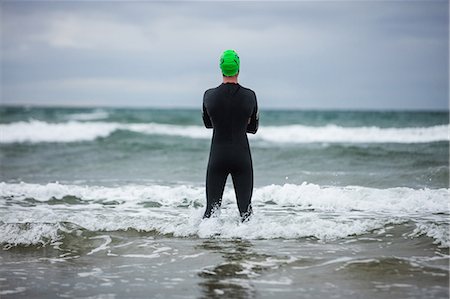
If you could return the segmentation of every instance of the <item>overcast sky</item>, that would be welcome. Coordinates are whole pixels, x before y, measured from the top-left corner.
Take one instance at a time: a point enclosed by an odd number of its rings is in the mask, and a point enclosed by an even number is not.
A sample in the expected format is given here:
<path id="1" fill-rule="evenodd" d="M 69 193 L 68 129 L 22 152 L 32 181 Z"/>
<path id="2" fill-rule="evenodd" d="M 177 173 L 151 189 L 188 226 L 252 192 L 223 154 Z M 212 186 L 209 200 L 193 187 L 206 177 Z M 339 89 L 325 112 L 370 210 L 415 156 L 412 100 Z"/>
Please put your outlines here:
<path id="1" fill-rule="evenodd" d="M 358 1 L 232 2 L 87 2 L 1 1 L 1 103 L 16 104 L 96 106 L 200 107 L 205 89 L 221 84 L 221 77 L 218 62 L 221 52 L 226 49 L 235 49 L 241 57 L 240 83 L 255 90 L 261 108 L 329 109 L 448 109 L 449 86 L 449 8 L 448 1 Z"/>

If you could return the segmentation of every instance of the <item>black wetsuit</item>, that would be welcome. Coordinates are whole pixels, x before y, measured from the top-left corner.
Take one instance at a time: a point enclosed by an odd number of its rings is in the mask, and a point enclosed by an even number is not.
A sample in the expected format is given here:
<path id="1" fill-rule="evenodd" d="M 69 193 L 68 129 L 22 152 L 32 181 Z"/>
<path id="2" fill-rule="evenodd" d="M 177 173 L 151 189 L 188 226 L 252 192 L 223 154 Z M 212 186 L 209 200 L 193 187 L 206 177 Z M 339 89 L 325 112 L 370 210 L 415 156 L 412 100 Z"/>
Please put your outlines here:
<path id="1" fill-rule="evenodd" d="M 206 190 L 207 204 L 204 218 L 210 217 L 214 209 L 220 207 L 225 184 L 228 174 L 231 174 L 236 195 L 237 202 L 242 221 L 252 214 L 251 201 L 253 186 L 253 172 L 251 155 L 246 132 L 255 134 L 258 128 L 258 107 L 255 93 L 251 90 L 234 83 L 223 83 L 219 86 L 208 90 L 204 93 L 203 106 L 203 122 L 207 128 L 213 128 L 213 134 L 206 178 Z"/>

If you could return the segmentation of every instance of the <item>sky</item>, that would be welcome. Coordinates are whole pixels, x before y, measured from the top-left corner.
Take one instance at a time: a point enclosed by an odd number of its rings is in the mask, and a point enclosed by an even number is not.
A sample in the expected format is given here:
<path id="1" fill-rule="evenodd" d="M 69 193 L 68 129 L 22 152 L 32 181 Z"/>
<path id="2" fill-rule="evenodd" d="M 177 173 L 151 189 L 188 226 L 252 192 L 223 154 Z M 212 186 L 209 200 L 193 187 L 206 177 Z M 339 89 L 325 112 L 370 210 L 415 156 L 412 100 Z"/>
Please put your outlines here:
<path id="1" fill-rule="evenodd" d="M 255 90 L 260 109 L 448 110 L 449 103 L 449 2 L 440 0 L 422 1 L 397 0 L 393 1 L 263 1 L 229 2 L 207 1 L 196 2 L 182 1 L 157 2 L 145 1 L 0 1 L 1 66 L 1 105 L 30 105 L 195 108 L 200 107 L 205 89 L 220 85 L 222 79 L 218 63 L 221 53 L 227 49 L 234 49 L 239 53 L 241 64 L 239 84 Z"/>

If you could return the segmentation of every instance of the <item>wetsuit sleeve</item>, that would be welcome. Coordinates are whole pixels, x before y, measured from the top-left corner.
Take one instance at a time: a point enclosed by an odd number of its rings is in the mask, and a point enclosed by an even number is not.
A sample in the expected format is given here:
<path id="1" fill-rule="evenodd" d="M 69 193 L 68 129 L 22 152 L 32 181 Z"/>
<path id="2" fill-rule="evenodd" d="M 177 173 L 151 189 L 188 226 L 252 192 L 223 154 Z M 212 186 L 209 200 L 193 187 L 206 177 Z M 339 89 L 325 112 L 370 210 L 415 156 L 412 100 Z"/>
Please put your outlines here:
<path id="1" fill-rule="evenodd" d="M 254 134 L 257 132 L 259 124 L 259 112 L 256 98 L 256 94 L 255 97 L 255 105 L 251 116 L 250 121 L 247 127 L 247 132 L 250 133 Z"/>
<path id="2" fill-rule="evenodd" d="M 203 102 L 202 116 L 204 124 L 206 128 L 213 128 L 211 120 L 204 104 Z"/>

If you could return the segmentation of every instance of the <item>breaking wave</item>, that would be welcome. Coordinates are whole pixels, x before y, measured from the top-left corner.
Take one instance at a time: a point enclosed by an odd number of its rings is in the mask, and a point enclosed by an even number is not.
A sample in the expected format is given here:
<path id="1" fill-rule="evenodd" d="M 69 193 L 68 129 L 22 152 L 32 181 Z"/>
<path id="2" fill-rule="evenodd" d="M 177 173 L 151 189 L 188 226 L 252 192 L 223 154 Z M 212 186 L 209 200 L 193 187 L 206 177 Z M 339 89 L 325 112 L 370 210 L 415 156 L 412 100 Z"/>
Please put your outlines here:
<path id="1" fill-rule="evenodd" d="M 103 122 L 81 122 L 80 119 L 100 118 L 104 116 L 102 110 L 93 114 L 76 116 L 75 120 L 63 123 L 51 123 L 35 120 L 5 124 L 0 124 L 0 143 L 19 143 L 26 142 L 30 143 L 49 142 L 75 142 L 90 141 L 107 137 L 116 131 L 122 130 L 151 135 L 177 136 L 198 139 L 207 139 L 211 137 L 211 131 L 201 126 L 189 125 L 188 126 L 154 123 L 137 123 L 133 124 L 127 123 Z M 324 143 L 422 143 L 442 141 L 449 141 L 449 125 L 440 125 L 429 127 L 403 128 L 355 127 L 344 127 L 332 125 L 317 127 L 298 125 L 289 125 L 287 126 L 262 126 L 256 135 L 249 135 L 251 139 L 275 143 L 313 143 L 317 142 Z"/>
<path id="2" fill-rule="evenodd" d="M 322 186 L 306 183 L 299 185 L 288 184 L 282 185 L 272 185 L 255 188 L 253 199 L 255 214 L 249 223 L 240 223 L 233 191 L 228 189 L 224 195 L 222 208 L 218 217 L 202 220 L 204 197 L 204 187 L 184 185 L 173 186 L 151 185 L 129 185 L 114 187 L 67 185 L 54 183 L 44 185 L 22 183 L 16 184 L 0 183 L 0 205 L 9 208 L 0 213 L 0 243 L 10 246 L 23 245 L 38 245 L 61 239 L 63 234 L 71 231 L 73 226 L 91 231 L 102 231 L 133 230 L 173 235 L 178 237 L 265 239 L 281 238 L 290 239 L 313 237 L 324 241 L 368 233 L 377 230 L 381 231 L 389 224 L 412 223 L 416 226 L 409 237 L 427 236 L 433 239 L 435 243 L 445 247 L 450 245 L 448 230 L 448 207 L 449 189 L 421 189 L 401 188 L 379 189 L 354 186 L 344 187 Z"/>

